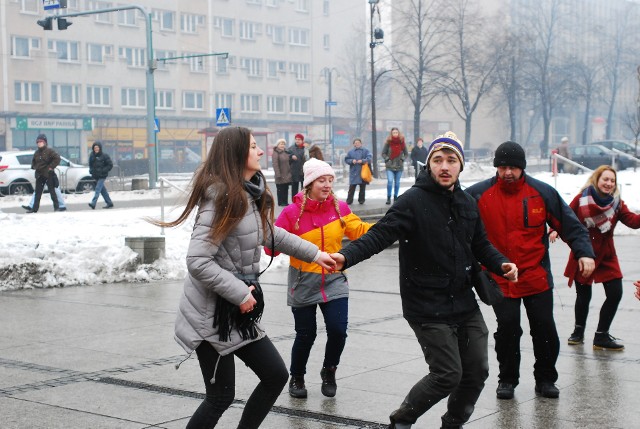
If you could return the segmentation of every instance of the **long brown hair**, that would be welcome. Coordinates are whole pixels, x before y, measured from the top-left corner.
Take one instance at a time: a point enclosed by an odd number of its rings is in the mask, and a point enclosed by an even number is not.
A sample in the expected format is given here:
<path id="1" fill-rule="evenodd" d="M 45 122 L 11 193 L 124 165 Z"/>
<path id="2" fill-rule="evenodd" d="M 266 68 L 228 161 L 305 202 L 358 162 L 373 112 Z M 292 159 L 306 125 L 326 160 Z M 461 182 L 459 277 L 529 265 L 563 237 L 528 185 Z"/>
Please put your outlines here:
<path id="1" fill-rule="evenodd" d="M 590 186 L 593 186 L 596 191 L 600 193 L 598 186 L 598 182 L 602 174 L 606 171 L 611 171 L 614 175 L 615 181 L 616 179 L 616 184 L 615 189 L 612 196 L 616 197 L 620 193 L 617 178 L 617 174 L 616 170 L 612 166 L 606 165 L 601 165 L 595 169 L 585 184 L 581 189 L 581 192 Z"/>
<path id="2" fill-rule="evenodd" d="M 244 172 L 249 154 L 251 131 L 243 127 L 228 127 L 221 130 L 215 138 L 206 160 L 197 169 L 191 182 L 191 191 L 185 209 L 176 220 L 169 222 L 162 222 L 150 219 L 151 223 L 165 227 L 175 227 L 185 222 L 193 210 L 205 201 L 210 188 L 214 187 L 216 191 L 215 204 L 215 217 L 211 226 L 209 237 L 212 243 L 219 243 L 234 229 L 244 216 L 248 208 L 248 200 L 244 185 Z M 257 202 L 264 236 L 269 222 L 273 222 L 274 215 L 273 196 L 266 185 L 266 181 L 262 173 L 257 172 L 265 185 L 265 191 Z"/>

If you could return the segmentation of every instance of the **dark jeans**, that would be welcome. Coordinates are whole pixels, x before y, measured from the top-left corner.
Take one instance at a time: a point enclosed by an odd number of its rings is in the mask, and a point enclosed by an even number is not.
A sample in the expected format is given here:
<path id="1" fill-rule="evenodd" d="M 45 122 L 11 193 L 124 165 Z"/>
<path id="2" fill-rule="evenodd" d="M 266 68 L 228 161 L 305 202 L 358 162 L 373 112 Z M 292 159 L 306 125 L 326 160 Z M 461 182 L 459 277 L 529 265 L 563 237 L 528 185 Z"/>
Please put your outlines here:
<path id="1" fill-rule="evenodd" d="M 39 210 L 40 202 L 44 188 L 45 184 L 46 184 L 49 190 L 49 194 L 52 201 L 55 210 L 59 209 L 59 205 L 56 192 L 55 193 L 56 183 L 56 177 L 54 173 L 50 172 L 47 176 L 39 176 L 36 180 L 36 184 L 34 204 L 33 203 L 32 211 L 36 212 Z"/>
<path id="2" fill-rule="evenodd" d="M 606 298 L 601 308 L 599 322 L 597 328 L 597 332 L 608 332 L 622 297 L 622 279 L 615 279 L 604 283 L 603 282 Z M 586 285 L 576 282 L 576 294 L 577 292 L 575 307 L 575 325 L 585 327 L 589 310 L 589 306 L 592 295 L 592 285 Z"/>
<path id="3" fill-rule="evenodd" d="M 495 349 L 499 366 L 499 382 L 509 383 L 517 385 L 519 381 L 519 368 L 521 359 L 520 346 L 520 339 L 523 333 L 520 320 L 521 314 L 520 303 L 524 303 L 530 327 L 535 359 L 534 370 L 534 375 L 536 382 L 548 382 L 555 383 L 558 377 L 555 366 L 559 353 L 560 345 L 553 314 L 553 290 L 550 289 L 541 293 L 521 298 L 504 298 L 502 302 L 493 306 L 498 324 L 497 331 L 494 335 L 495 341 Z"/>
<path id="4" fill-rule="evenodd" d="M 299 189 L 304 190 L 303 183 L 304 182 L 294 181 L 292 183 L 291 181 L 292 195 L 292 199 L 299 191 Z"/>
<path id="5" fill-rule="evenodd" d="M 447 412 L 442 418 L 447 424 L 460 425 L 467 422 L 474 410 L 475 405 L 482 391 L 489 372 L 488 355 L 488 330 L 479 309 L 467 320 L 458 324 L 430 323 L 420 324 L 409 323 L 421 346 L 430 372 L 413 386 L 400 408 L 391 414 L 390 418 L 393 423 L 415 423 L 418 418 L 441 400 L 448 396 Z"/>
<path id="6" fill-rule="evenodd" d="M 355 192 L 356 187 L 359 186 L 358 202 L 360 203 L 364 203 L 365 201 L 365 191 L 366 185 L 364 182 L 363 184 L 357 185 L 350 185 L 348 190 L 348 194 L 346 202 L 349 204 L 353 203 L 353 200 Z"/>
<path id="7" fill-rule="evenodd" d="M 277 202 L 279 206 L 284 206 L 288 205 L 288 197 L 289 183 L 285 183 L 283 184 L 276 184 L 277 198 Z"/>
<path id="8" fill-rule="evenodd" d="M 337 299 L 324 303 L 302 307 L 292 307 L 295 323 L 296 336 L 293 344 L 290 371 L 292 375 L 300 376 L 306 374 L 306 365 L 317 334 L 316 307 L 320 307 L 324 318 L 327 334 L 327 342 L 325 348 L 325 355 L 322 367 L 337 367 L 346 342 L 348 319 L 348 297 Z"/>
<path id="9" fill-rule="evenodd" d="M 240 348 L 233 353 L 225 356 L 220 356 L 208 342 L 203 341 L 196 350 L 206 389 L 206 394 L 205 398 L 188 423 L 187 429 L 214 428 L 221 416 L 232 403 L 235 395 L 235 371 L 234 354 L 244 362 L 258 377 L 260 381 L 247 401 L 237 429 L 251 429 L 259 427 L 286 384 L 288 377 L 285 364 L 269 338 L 265 337 Z"/>

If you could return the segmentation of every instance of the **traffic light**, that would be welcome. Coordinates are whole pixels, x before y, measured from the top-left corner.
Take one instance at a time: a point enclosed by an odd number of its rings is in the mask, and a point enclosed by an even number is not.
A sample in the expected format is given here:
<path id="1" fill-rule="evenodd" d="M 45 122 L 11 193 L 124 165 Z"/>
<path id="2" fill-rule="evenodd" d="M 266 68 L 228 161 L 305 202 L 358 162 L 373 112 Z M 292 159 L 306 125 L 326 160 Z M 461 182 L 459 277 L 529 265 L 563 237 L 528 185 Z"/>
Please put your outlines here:
<path id="1" fill-rule="evenodd" d="M 37 24 L 42 27 L 43 27 L 44 30 L 52 30 L 52 19 L 51 17 L 47 17 L 47 18 L 40 20 L 37 21 Z"/>
<path id="2" fill-rule="evenodd" d="M 57 20 L 57 24 L 58 30 L 63 30 L 67 29 L 73 23 L 64 18 L 58 18 Z"/>

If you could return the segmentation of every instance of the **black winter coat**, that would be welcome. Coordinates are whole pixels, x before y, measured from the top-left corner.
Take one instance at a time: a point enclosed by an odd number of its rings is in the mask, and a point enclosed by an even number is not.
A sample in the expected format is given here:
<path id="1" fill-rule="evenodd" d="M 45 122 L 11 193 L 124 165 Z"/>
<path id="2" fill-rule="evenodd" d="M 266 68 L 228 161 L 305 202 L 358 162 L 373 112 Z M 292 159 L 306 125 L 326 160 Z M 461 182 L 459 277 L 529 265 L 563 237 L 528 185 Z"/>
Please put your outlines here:
<path id="1" fill-rule="evenodd" d="M 35 152 L 32 159 L 31 169 L 35 169 L 35 175 L 36 179 L 40 177 L 48 177 L 51 171 L 54 171 L 56 167 L 60 164 L 60 155 L 54 150 L 45 145 L 42 148 L 38 148 Z"/>
<path id="2" fill-rule="evenodd" d="M 108 154 L 102 152 L 101 146 L 99 153 L 92 152 L 89 159 L 89 164 L 90 172 L 91 176 L 95 179 L 105 179 L 108 175 L 109 171 L 113 168 L 113 164 L 111 159 Z"/>
<path id="3" fill-rule="evenodd" d="M 288 148 L 288 152 L 293 155 L 297 156 L 297 160 L 290 159 L 291 174 L 291 178 L 292 182 L 304 182 L 303 166 L 306 159 L 304 146 L 300 147 L 295 144 Z"/>
<path id="4" fill-rule="evenodd" d="M 459 323 L 479 309 L 470 281 L 471 262 L 452 228 L 460 227 L 476 258 L 493 273 L 502 273 L 501 264 L 509 261 L 493 247 L 488 240 L 475 200 L 461 189 L 458 181 L 452 191 L 443 189 L 431 177 L 430 172 L 422 171 L 414 185 L 399 197 L 383 218 L 376 223 L 365 235 L 340 250 L 346 259 L 345 268 L 356 264 L 383 250 L 399 239 L 400 290 L 404 318 L 412 323 Z M 459 226 L 453 220 L 452 209 L 458 213 Z"/>

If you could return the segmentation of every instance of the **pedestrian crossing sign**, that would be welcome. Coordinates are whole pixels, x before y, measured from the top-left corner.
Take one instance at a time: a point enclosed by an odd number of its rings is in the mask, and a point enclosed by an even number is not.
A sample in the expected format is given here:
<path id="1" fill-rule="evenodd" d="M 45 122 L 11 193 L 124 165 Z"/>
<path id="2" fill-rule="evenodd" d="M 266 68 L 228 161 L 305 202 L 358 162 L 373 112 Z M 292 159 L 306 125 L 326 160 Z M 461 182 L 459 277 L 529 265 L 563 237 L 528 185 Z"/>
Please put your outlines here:
<path id="1" fill-rule="evenodd" d="M 219 127 L 226 126 L 230 125 L 231 119 L 230 108 L 217 108 L 216 111 L 216 125 Z"/>

